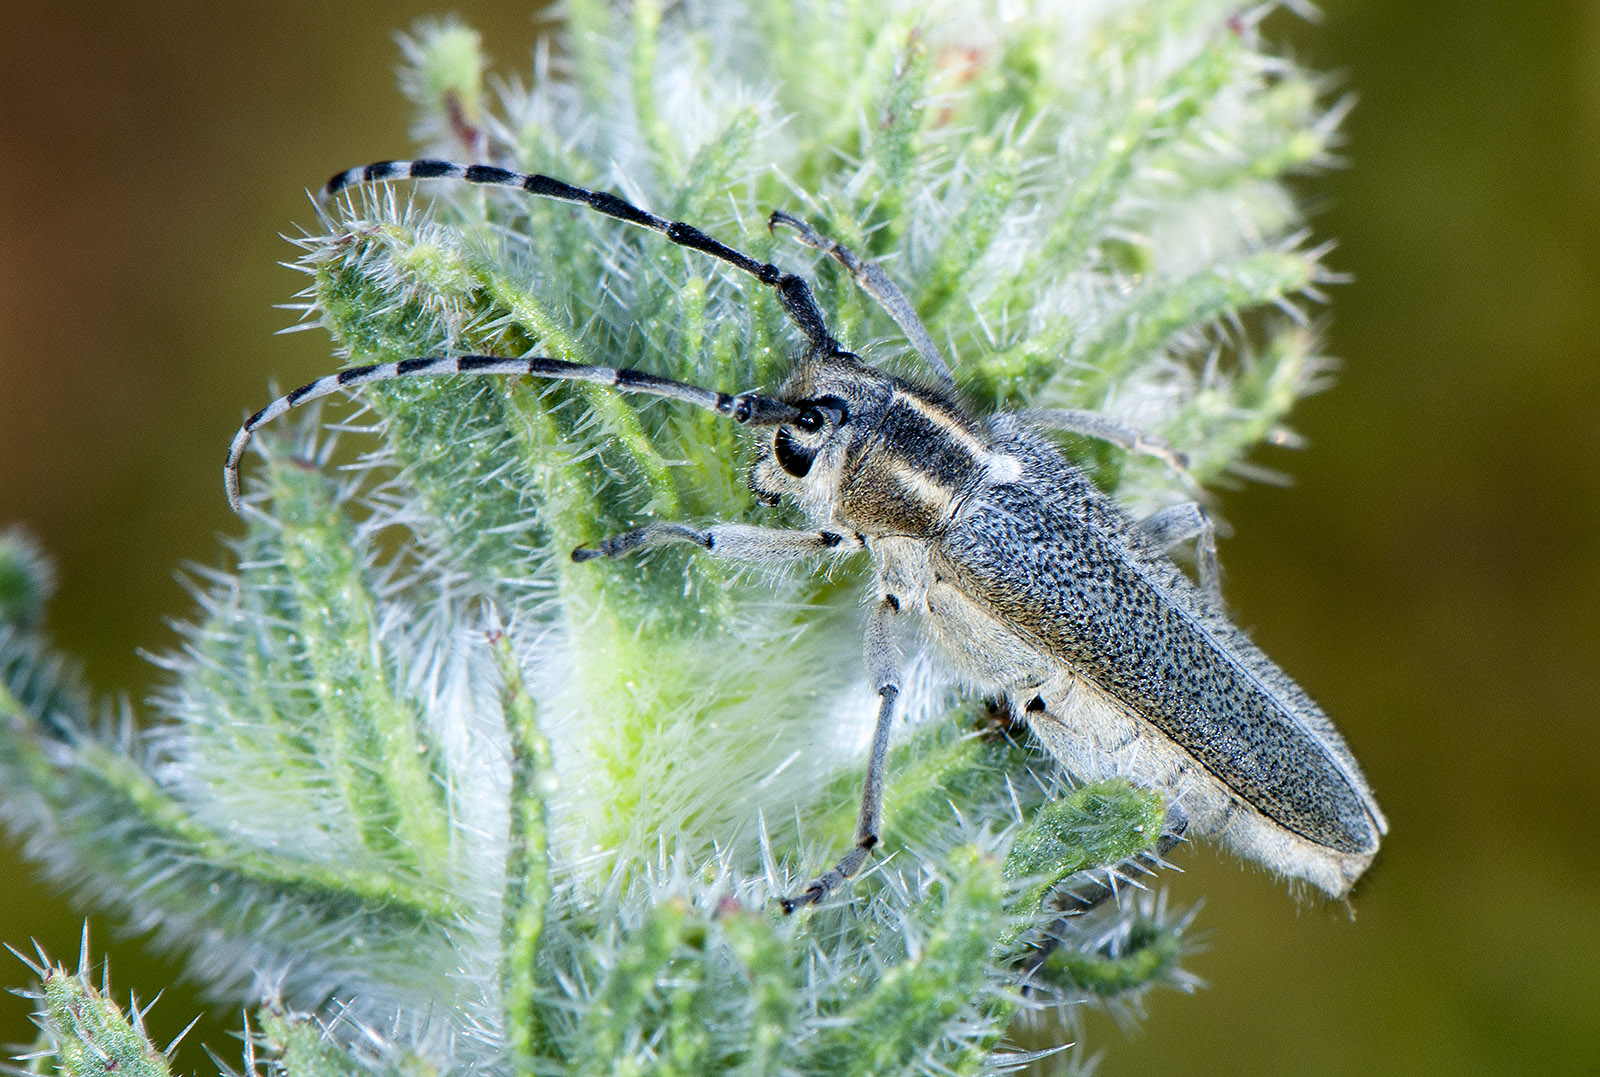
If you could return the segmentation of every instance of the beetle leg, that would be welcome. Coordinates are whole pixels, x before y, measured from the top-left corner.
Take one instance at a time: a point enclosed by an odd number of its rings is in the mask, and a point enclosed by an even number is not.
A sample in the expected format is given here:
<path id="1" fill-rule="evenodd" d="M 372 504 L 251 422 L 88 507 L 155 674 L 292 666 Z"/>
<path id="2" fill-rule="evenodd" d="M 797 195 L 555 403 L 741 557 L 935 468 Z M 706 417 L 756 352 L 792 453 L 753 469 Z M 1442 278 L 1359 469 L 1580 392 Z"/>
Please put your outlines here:
<path id="1" fill-rule="evenodd" d="M 793 229 L 800 243 L 831 256 L 850 273 L 856 284 L 886 312 L 903 332 L 941 382 L 953 387 L 954 383 L 949 369 L 932 338 L 910 302 L 877 262 L 863 259 L 850 249 L 819 233 L 802 219 L 778 209 L 769 217 L 769 231 L 781 225 Z"/>
<path id="2" fill-rule="evenodd" d="M 869 675 L 876 686 L 880 700 L 858 818 L 855 845 L 834 867 L 817 878 L 801 894 L 781 900 L 784 913 L 791 913 L 797 908 L 820 901 L 830 892 L 859 871 L 880 839 L 879 832 L 888 748 L 896 701 L 899 694 L 899 654 L 893 631 L 893 621 L 902 609 L 896 595 L 886 594 L 874 611 L 868 624 L 865 641 L 865 656 Z"/>
<path id="3" fill-rule="evenodd" d="M 1111 443 L 1129 452 L 1158 458 L 1187 479 L 1188 457 L 1175 450 L 1167 440 L 1102 412 L 1084 409 L 1040 409 L 1015 413 L 1023 421 L 1047 428 L 1060 430 Z"/>
<path id="4" fill-rule="evenodd" d="M 682 523 L 662 522 L 610 536 L 591 546 L 580 546 L 572 551 L 572 560 L 580 562 L 602 557 L 620 557 L 658 546 L 683 543 L 699 546 L 714 556 L 743 561 L 774 563 L 823 555 L 855 552 L 864 547 L 860 537 L 853 532 L 828 529 L 813 531 L 785 530 L 733 523 L 715 524 L 703 530 Z"/>
<path id="5" fill-rule="evenodd" d="M 1140 526 L 1149 538 L 1164 550 L 1189 540 L 1194 540 L 1198 577 L 1201 588 L 1217 608 L 1222 609 L 1220 561 L 1217 554 L 1215 525 L 1202 507 L 1193 501 L 1160 509 L 1140 522 Z"/>

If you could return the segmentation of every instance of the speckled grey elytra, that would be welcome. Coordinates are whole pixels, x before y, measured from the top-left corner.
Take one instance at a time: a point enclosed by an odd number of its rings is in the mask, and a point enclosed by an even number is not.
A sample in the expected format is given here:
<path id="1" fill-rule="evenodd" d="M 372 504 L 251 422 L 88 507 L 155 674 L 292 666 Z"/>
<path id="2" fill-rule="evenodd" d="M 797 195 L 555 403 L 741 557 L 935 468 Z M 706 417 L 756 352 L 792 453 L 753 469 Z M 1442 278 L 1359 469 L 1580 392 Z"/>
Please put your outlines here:
<path id="1" fill-rule="evenodd" d="M 769 221 L 840 262 L 897 323 L 938 380 L 933 388 L 892 376 L 863 363 L 831 335 L 806 281 L 725 245 L 692 226 L 659 218 L 613 195 L 499 167 L 424 160 L 379 163 L 339 173 L 326 186 L 328 196 L 354 183 L 449 177 L 587 206 L 720 260 L 770 286 L 808 345 L 775 395 L 723 393 L 624 368 L 585 366 L 547 358 L 431 357 L 346 369 L 279 398 L 247 420 L 230 446 L 224 477 L 231 504 L 239 508 L 237 467 L 254 429 L 302 402 L 373 381 L 454 374 L 519 374 L 602 383 L 624 391 L 676 398 L 763 430 L 749 483 L 760 499 L 798 505 L 812 529 L 789 531 L 737 524 L 656 523 L 573 551 L 574 560 L 622 556 L 667 543 L 690 542 L 715 556 L 762 563 L 866 553 L 876 569 L 865 646 L 867 670 L 880 698 L 854 847 L 832 868 L 783 905 L 788 910 L 817 901 L 859 870 L 877 843 L 890 726 L 899 692 L 897 623 L 913 612 L 952 672 L 973 689 L 1005 699 L 1052 755 L 1081 779 L 1119 776 L 1166 793 L 1188 836 L 1211 838 L 1275 871 L 1342 897 L 1371 862 L 1387 825 L 1350 751 L 1323 711 L 1227 619 L 1217 595 L 1213 533 L 1197 506 L 1180 506 L 1135 523 L 1048 442 L 1043 429 L 1071 430 L 1182 464 L 1169 446 L 1093 412 L 1057 411 L 975 417 L 960 404 L 948 368 L 905 297 L 881 269 L 780 211 Z M 1165 548 L 1191 538 L 1197 543 L 1200 583 L 1194 584 L 1166 557 Z"/>

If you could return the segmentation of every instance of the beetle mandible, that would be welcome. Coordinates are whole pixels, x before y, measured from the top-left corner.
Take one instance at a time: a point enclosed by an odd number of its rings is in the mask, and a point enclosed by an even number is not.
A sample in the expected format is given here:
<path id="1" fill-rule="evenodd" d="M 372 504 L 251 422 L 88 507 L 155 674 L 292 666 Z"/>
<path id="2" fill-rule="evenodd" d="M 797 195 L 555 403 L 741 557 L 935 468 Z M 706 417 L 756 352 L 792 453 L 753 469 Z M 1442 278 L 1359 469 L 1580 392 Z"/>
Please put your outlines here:
<path id="1" fill-rule="evenodd" d="M 837 865 L 783 904 L 786 911 L 818 901 L 862 868 L 877 841 L 890 731 L 899 693 L 898 623 L 915 612 L 930 643 L 963 683 L 1008 701 L 1051 755 L 1079 778 L 1119 776 L 1166 793 L 1190 836 L 1210 838 L 1271 869 L 1342 898 L 1372 860 L 1387 824 L 1353 756 L 1325 713 L 1227 618 L 1218 598 L 1211 530 L 1198 506 L 1178 506 L 1136 523 L 1045 438 L 1046 427 L 1070 430 L 1181 463 L 1166 445 L 1094 412 L 1056 411 L 975 416 L 961 404 L 948 368 L 908 300 L 882 269 L 780 210 L 768 222 L 833 257 L 894 320 L 936 376 L 931 386 L 887 374 L 865 363 L 833 338 L 805 280 L 729 247 L 691 225 L 661 218 L 611 194 L 490 165 L 421 160 L 380 162 L 336 174 L 325 186 L 324 198 L 355 184 L 446 177 L 582 205 L 723 261 L 772 289 L 808 346 L 775 395 L 729 394 L 630 369 L 576 364 L 543 357 L 426 357 L 345 369 L 280 397 L 246 420 L 230 446 L 224 473 L 228 498 L 239 509 L 238 464 L 254 430 L 303 402 L 374 381 L 455 374 L 517 374 L 591 382 L 695 404 L 762 431 L 749 485 L 762 501 L 797 505 L 812 526 L 802 531 L 737 524 L 654 523 L 572 551 L 573 560 L 619 557 L 668 543 L 692 543 L 716 557 L 767 563 L 864 553 L 872 557 L 874 591 L 865 636 L 866 667 L 879 700 L 854 844 Z M 1190 538 L 1198 543 L 1199 586 L 1177 568 L 1164 549 Z"/>

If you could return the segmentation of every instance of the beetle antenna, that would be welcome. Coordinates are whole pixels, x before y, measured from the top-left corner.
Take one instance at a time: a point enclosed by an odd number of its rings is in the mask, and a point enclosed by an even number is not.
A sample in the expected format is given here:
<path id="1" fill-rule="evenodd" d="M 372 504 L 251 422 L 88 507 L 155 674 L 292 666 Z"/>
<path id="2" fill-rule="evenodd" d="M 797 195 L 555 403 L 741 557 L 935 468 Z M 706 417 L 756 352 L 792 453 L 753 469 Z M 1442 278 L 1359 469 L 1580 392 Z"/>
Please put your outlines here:
<path id="1" fill-rule="evenodd" d="M 830 256 L 847 270 L 860 288 L 865 292 L 891 317 L 945 388 L 954 388 L 954 381 L 949 368 L 929 332 L 905 295 L 877 262 L 863 259 L 849 248 L 821 234 L 804 220 L 781 210 L 775 210 L 769 217 L 769 232 L 781 226 L 792 229 L 800 243 Z"/>
<path id="2" fill-rule="evenodd" d="M 826 355 L 840 354 L 843 349 L 830 332 L 806 281 L 771 264 L 759 261 L 719 241 L 692 225 L 659 217 L 615 195 L 573 185 L 542 174 L 520 172 L 485 164 L 466 165 L 442 160 L 424 159 L 413 161 L 384 161 L 349 169 L 329 178 L 318 199 L 323 202 L 350 186 L 395 180 L 449 178 L 485 185 L 512 188 L 534 196 L 585 206 L 607 216 L 658 232 L 676 244 L 708 254 L 744 272 L 774 290 L 788 317 L 803 332 L 813 350 Z"/>
<path id="3" fill-rule="evenodd" d="M 381 381 L 460 374 L 483 375 L 494 374 L 529 375 L 555 380 L 583 381 L 605 385 L 622 391 L 678 399 L 728 417 L 742 425 L 773 425 L 791 420 L 798 410 L 774 398 L 754 393 L 727 394 L 630 368 L 617 368 L 572 363 L 545 357 L 508 358 L 480 355 L 455 357 L 429 357 L 353 367 L 304 385 L 277 399 L 245 420 L 229 447 L 224 474 L 228 502 L 235 512 L 240 512 L 239 462 L 256 429 L 303 403 L 330 395 L 338 390 Z"/>

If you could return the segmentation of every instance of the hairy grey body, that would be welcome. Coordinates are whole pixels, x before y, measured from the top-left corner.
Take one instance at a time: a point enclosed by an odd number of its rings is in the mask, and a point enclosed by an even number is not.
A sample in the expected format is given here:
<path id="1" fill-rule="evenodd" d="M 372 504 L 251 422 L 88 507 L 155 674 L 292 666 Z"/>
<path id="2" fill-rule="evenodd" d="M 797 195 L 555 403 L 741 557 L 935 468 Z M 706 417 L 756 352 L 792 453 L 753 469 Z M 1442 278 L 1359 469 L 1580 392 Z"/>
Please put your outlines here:
<path id="1" fill-rule="evenodd" d="M 1196 836 L 1217 838 L 1286 875 L 1302 878 L 1335 895 L 1343 894 L 1371 861 L 1385 823 L 1357 763 L 1325 714 L 1222 613 L 1116 505 L 1040 437 L 1004 415 L 991 424 L 990 452 L 1021 463 L 1014 478 L 990 482 L 967 497 L 921 556 L 891 542 L 884 554 L 884 576 L 905 579 L 921 596 L 930 638 L 964 679 L 981 691 L 1006 695 L 1050 753 L 1084 779 L 1116 775 L 1169 791 Z"/>
<path id="2" fill-rule="evenodd" d="M 1006 697 L 1050 753 L 1081 779 L 1119 776 L 1167 792 L 1196 837 L 1213 838 L 1272 869 L 1342 897 L 1371 862 L 1387 824 L 1349 749 L 1323 711 L 1230 621 L 1218 603 L 1170 560 L 1161 546 L 1038 432 L 1015 414 L 975 419 L 947 392 L 892 378 L 849 357 L 823 357 L 802 364 L 778 397 L 796 407 L 821 398 L 839 401 L 841 421 L 808 446 L 804 474 L 796 475 L 779 460 L 780 433 L 764 449 L 751 477 L 757 491 L 800 502 L 817 527 L 858 535 L 877 563 L 877 588 L 901 610 L 921 614 L 927 637 L 961 681 L 982 692 Z"/>

